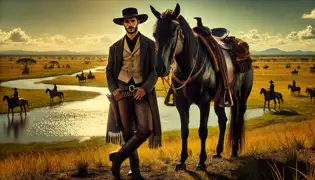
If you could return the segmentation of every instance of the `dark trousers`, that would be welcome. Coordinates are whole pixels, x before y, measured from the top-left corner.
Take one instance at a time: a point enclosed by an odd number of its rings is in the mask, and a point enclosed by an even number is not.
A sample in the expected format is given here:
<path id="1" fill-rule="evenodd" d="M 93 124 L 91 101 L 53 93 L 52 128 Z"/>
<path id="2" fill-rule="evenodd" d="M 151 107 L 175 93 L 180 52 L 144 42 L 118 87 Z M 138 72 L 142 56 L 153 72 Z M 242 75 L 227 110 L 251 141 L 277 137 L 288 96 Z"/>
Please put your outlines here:
<path id="1" fill-rule="evenodd" d="M 140 100 L 136 100 L 132 97 L 126 98 L 119 101 L 118 100 L 119 113 L 120 115 L 122 128 L 123 138 L 125 142 L 129 140 L 134 134 L 140 139 L 144 142 L 151 134 L 153 129 L 152 115 L 147 96 L 147 94 Z M 127 90 L 129 89 L 129 85 L 133 85 L 136 87 L 140 86 L 142 84 L 135 84 L 133 80 L 127 83 L 118 80 L 118 86 L 120 89 Z M 136 125 L 136 129 L 134 128 L 134 124 Z M 135 120 L 135 122 L 132 121 Z"/>

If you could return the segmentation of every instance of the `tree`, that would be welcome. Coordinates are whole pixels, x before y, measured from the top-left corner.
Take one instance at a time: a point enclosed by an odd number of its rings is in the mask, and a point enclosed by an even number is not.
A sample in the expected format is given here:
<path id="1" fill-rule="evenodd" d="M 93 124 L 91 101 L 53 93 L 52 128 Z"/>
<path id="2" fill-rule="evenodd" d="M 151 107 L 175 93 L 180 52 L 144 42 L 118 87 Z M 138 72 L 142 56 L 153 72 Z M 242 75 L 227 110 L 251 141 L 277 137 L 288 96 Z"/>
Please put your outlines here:
<path id="1" fill-rule="evenodd" d="M 36 64 L 36 60 L 29 58 L 24 58 L 16 60 L 16 63 L 19 64 L 23 65 L 24 67 L 22 73 L 23 74 L 28 74 L 29 72 L 29 67 L 27 66 L 34 64 Z"/>

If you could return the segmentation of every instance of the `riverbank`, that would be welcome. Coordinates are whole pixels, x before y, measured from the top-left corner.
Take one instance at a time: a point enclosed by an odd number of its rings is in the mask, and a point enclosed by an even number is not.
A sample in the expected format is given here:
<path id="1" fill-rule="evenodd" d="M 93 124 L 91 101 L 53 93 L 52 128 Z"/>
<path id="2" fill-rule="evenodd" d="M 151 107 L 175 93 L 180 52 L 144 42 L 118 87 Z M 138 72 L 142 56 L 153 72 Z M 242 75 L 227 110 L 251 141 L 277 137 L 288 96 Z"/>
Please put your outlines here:
<path id="1" fill-rule="evenodd" d="M 36 84 L 40 83 L 47 84 L 67 85 L 76 85 L 92 87 L 108 87 L 108 84 L 106 78 L 106 73 L 104 69 L 102 69 L 104 68 L 96 70 L 97 71 L 92 74 L 95 76 L 95 79 L 89 79 L 85 82 L 80 82 L 77 80 L 79 79 L 74 76 L 65 76 L 57 77 L 51 80 L 46 80 L 37 82 Z M 169 87 L 167 83 L 163 84 L 163 83 L 160 77 L 157 82 L 155 87 L 156 89 L 157 96 L 161 97 L 165 97 L 167 93 L 168 87 Z M 87 73 L 84 74 L 87 75 Z"/>
<path id="2" fill-rule="evenodd" d="M 11 80 L 22 79 L 38 78 L 54 76 L 63 75 L 69 75 L 84 70 L 106 65 L 107 56 L 101 57 L 92 57 L 84 58 L 86 57 L 68 56 L 59 56 L 61 57 L 53 56 L 41 56 L 29 57 L 37 61 L 36 64 L 29 65 L 30 70 L 29 74 L 22 75 L 23 65 L 17 64 L 15 61 L 21 57 L 15 56 L 0 56 L 0 82 L 3 82 Z M 54 61 L 60 64 L 58 68 L 58 64 L 54 64 L 54 66 L 49 62 Z M 45 66 L 48 67 L 45 70 Z M 66 66 L 69 65 L 69 68 Z"/>
<path id="3" fill-rule="evenodd" d="M 178 161 L 181 149 L 176 147 L 181 147 L 180 135 L 179 131 L 171 132 L 175 134 L 164 133 L 163 144 L 162 149 L 150 150 L 146 143 L 139 148 L 139 152 L 141 160 L 141 169 L 143 176 L 147 179 L 188 179 L 194 177 L 199 177 L 198 179 L 218 178 L 233 179 L 238 179 L 246 177 L 250 177 L 256 179 L 260 179 L 262 175 L 271 176 L 275 173 L 270 167 L 273 166 L 281 171 L 284 166 L 288 166 L 295 167 L 305 174 L 309 173 L 309 177 L 314 177 L 310 168 L 315 168 L 314 149 L 315 151 L 315 119 L 302 122 L 287 122 L 279 124 L 270 124 L 263 127 L 247 128 L 244 149 L 240 154 L 242 158 L 236 159 L 229 159 L 229 146 L 225 146 L 222 160 L 210 158 L 215 152 L 218 135 L 210 133 L 208 137 L 206 147 L 208 156 L 206 164 L 207 166 L 207 173 L 196 171 L 195 170 L 199 157 L 200 142 L 197 129 L 191 129 L 188 142 L 189 146 L 189 156 L 187 162 L 187 167 L 191 173 L 183 172 L 174 172 L 173 168 Z M 117 145 L 105 144 L 105 137 L 99 137 L 82 142 L 74 141 L 55 143 L 32 143 L 27 145 L 15 144 L 2 144 L 0 148 L 1 155 L 0 166 L 0 178 L 18 178 L 73 179 L 81 178 L 90 179 L 97 179 L 112 178 L 108 156 L 109 153 L 119 148 Z M 129 164 L 127 160 L 122 166 L 122 174 L 125 178 L 129 168 Z M 310 163 L 307 170 L 301 166 L 306 167 L 307 163 Z M 298 166 L 294 166 L 296 161 L 299 162 Z M 294 177 L 291 173 L 291 177 L 285 177 L 290 179 Z M 285 171 L 294 172 L 286 168 Z M 280 178 L 286 175 L 279 174 Z"/>
<path id="4" fill-rule="evenodd" d="M 28 109 L 38 108 L 41 107 L 50 106 L 50 95 L 45 93 L 45 89 L 40 90 L 28 89 L 18 89 L 20 99 L 21 98 L 27 99 L 29 104 Z M 63 102 L 82 101 L 96 97 L 100 95 L 100 93 L 96 92 L 77 91 L 75 90 L 66 90 L 61 92 L 65 93 L 64 94 L 64 98 Z M 9 88 L 3 87 L 0 86 L 0 97 L 4 97 L 5 95 L 9 95 L 9 96 L 13 95 L 14 91 L 13 88 Z M 0 114 L 7 113 L 8 109 L 7 101 L 0 101 Z M 59 97 L 55 97 L 52 104 L 55 104 L 59 103 Z M 20 112 L 20 108 L 16 107 L 15 109 L 14 107 L 14 112 Z"/>

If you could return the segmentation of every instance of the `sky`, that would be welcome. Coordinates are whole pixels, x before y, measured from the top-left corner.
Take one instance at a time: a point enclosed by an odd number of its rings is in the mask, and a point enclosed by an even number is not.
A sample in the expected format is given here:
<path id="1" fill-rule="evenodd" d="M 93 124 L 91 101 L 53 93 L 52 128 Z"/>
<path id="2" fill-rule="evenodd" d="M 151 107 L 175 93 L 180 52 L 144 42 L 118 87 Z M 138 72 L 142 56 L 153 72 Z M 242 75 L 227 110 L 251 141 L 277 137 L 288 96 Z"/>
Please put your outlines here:
<path id="1" fill-rule="evenodd" d="M 179 3 L 181 10 L 180 14 L 187 20 L 191 27 L 196 26 L 196 21 L 194 17 L 198 16 L 203 18 L 203 24 L 211 28 L 223 27 L 228 29 L 231 33 L 230 34 L 248 42 L 251 50 L 264 50 L 270 48 L 277 48 L 288 51 L 297 50 L 311 50 L 315 51 L 315 0 L 144 0 L 43 0 L 0 0 L 0 50 L 56 51 L 62 50 L 77 51 L 100 51 L 108 54 L 109 46 L 125 35 L 125 29 L 121 26 L 117 25 L 113 23 L 113 18 L 121 17 L 123 8 L 132 7 L 138 8 L 138 14 L 147 14 L 149 17 L 147 21 L 139 26 L 139 31 L 153 40 L 152 32 L 153 26 L 156 20 L 149 7 L 151 5 L 157 10 L 161 12 L 167 9 L 174 9 L 177 3 Z"/>

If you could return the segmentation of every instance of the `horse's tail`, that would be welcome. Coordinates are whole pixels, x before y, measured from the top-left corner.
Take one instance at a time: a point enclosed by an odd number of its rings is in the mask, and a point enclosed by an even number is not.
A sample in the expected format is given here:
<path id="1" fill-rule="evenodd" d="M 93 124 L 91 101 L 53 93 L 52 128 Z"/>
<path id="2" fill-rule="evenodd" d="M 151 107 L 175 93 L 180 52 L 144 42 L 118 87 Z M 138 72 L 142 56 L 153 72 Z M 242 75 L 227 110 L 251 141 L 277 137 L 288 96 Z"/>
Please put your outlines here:
<path id="1" fill-rule="evenodd" d="M 228 140 L 229 144 L 232 148 L 232 155 L 236 153 L 238 152 L 233 152 L 233 150 L 237 151 L 242 149 L 245 142 L 245 131 L 244 112 L 246 111 L 246 107 L 245 100 L 240 100 L 236 98 L 234 101 L 234 105 L 231 107 L 230 116 L 231 114 L 230 122 Z"/>
<path id="2" fill-rule="evenodd" d="M 279 96 L 282 103 L 284 103 L 283 97 L 281 93 L 279 93 Z"/>
<path id="3" fill-rule="evenodd" d="M 27 105 L 27 109 L 29 109 L 29 107 L 28 100 L 25 100 L 25 104 Z"/>

